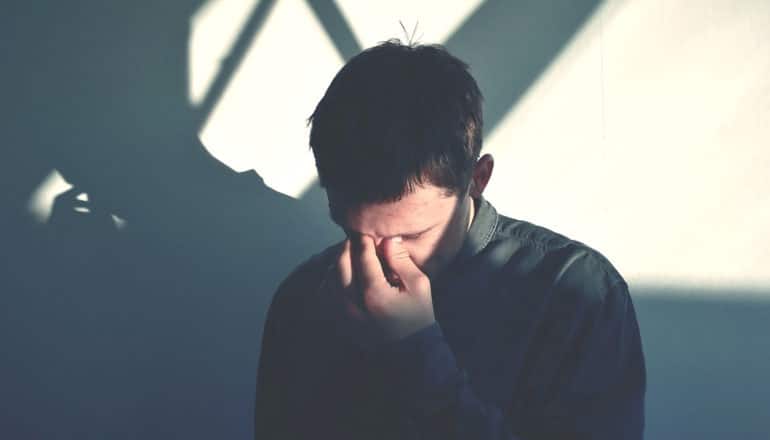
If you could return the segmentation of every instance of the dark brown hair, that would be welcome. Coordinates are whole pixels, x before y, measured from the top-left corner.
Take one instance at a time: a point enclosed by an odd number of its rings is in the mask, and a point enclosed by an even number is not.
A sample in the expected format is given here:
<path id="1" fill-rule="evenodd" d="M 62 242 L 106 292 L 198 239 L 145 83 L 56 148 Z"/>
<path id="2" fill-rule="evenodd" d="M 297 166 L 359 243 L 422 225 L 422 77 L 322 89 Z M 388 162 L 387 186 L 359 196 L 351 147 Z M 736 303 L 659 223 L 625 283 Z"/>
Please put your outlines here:
<path id="1" fill-rule="evenodd" d="M 416 185 L 427 183 L 446 189 L 448 194 L 460 194 L 467 188 L 482 146 L 482 95 L 466 64 L 438 45 L 404 45 L 398 40 L 389 40 L 356 55 L 338 72 L 307 122 L 312 125 L 310 133 L 310 146 L 314 154 L 321 185 L 342 194 L 349 201 L 356 204 L 395 201 L 412 191 Z"/>

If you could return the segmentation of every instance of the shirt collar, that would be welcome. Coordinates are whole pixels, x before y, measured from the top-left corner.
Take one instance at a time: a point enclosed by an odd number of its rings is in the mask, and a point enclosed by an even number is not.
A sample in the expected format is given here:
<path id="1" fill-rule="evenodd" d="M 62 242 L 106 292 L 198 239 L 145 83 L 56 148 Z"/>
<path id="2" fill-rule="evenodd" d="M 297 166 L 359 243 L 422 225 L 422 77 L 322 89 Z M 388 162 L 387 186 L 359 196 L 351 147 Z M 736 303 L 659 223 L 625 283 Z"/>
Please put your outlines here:
<path id="1" fill-rule="evenodd" d="M 473 257 L 484 249 L 491 240 L 497 227 L 498 219 L 498 214 L 496 210 L 482 195 L 473 201 L 476 205 L 475 215 L 468 233 L 460 250 L 454 259 L 453 263 Z"/>

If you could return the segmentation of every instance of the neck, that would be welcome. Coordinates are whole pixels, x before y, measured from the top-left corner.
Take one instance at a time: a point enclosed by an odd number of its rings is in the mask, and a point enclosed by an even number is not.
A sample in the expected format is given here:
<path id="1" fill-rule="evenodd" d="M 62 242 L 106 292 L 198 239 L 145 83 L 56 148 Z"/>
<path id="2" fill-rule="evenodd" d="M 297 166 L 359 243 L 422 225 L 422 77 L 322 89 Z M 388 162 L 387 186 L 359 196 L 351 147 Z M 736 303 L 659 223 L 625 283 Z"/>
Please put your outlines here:
<path id="1" fill-rule="evenodd" d="M 466 231 L 469 231 L 471 227 L 473 220 L 475 216 L 475 201 L 471 196 L 470 199 L 469 218 L 467 226 Z"/>

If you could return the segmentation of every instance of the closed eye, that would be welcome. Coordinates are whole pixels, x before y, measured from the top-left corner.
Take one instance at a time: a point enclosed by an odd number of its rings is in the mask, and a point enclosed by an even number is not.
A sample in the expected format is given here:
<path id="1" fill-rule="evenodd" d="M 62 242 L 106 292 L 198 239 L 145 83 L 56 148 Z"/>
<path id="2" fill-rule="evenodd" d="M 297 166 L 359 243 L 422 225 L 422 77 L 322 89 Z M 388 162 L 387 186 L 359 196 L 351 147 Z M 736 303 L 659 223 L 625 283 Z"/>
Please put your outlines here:
<path id="1" fill-rule="evenodd" d="M 419 234 L 404 235 L 401 237 L 405 240 L 415 240 L 420 238 L 423 234 L 424 233 L 417 233 Z"/>
<path id="2" fill-rule="evenodd" d="M 438 226 L 438 224 L 435 224 L 419 232 L 411 234 L 407 234 L 401 235 L 402 239 L 406 240 L 411 241 L 417 240 L 423 237 L 424 235 Z"/>

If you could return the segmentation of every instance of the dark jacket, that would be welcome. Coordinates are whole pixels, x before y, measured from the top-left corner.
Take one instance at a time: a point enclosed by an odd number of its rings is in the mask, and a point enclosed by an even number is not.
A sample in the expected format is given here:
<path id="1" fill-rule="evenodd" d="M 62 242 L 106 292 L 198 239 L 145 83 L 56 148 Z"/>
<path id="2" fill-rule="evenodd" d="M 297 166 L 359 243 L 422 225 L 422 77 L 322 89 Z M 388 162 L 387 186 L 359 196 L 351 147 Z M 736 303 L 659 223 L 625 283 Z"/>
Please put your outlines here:
<path id="1" fill-rule="evenodd" d="M 338 247 L 332 247 L 305 262 L 282 283 L 271 304 L 266 321 L 257 381 L 256 439 L 524 439 L 642 439 L 644 421 L 645 367 L 637 320 L 626 282 L 605 257 L 583 244 L 533 224 L 499 215 L 489 201 L 477 199 L 478 210 L 461 251 L 439 278 L 431 281 L 436 323 L 401 340 L 370 351 L 345 343 L 326 311 L 324 280 L 335 260 Z"/>

